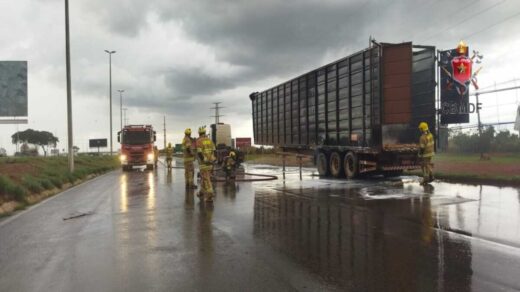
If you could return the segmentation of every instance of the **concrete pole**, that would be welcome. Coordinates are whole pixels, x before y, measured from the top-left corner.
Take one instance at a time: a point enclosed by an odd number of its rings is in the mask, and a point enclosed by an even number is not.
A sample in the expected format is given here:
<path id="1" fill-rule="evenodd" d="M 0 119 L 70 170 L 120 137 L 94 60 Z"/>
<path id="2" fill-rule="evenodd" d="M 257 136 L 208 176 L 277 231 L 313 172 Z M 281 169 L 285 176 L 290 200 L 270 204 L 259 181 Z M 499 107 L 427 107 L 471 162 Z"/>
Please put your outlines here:
<path id="1" fill-rule="evenodd" d="M 110 131 L 110 155 L 113 155 L 113 149 L 112 120 L 112 83 L 111 64 L 111 58 L 112 54 L 116 53 L 116 51 L 112 51 L 106 50 L 104 51 L 109 54 L 109 105 Z"/>
<path id="2" fill-rule="evenodd" d="M 121 90 L 121 89 L 117 91 L 120 93 L 120 130 L 122 130 L 123 124 L 123 116 L 122 111 L 123 113 L 122 106 L 122 93 L 126 90 Z"/>
<path id="3" fill-rule="evenodd" d="M 72 116 L 71 88 L 71 77 L 70 54 L 70 47 L 69 24 L 69 7 L 68 0 L 65 0 L 65 23 L 66 45 L 66 55 L 67 95 L 67 117 L 68 139 L 68 160 L 69 172 L 74 172 L 74 160 L 73 139 Z"/>
<path id="4" fill-rule="evenodd" d="M 163 123 L 164 139 L 164 149 L 166 149 L 166 143 L 167 145 L 166 138 L 166 127 L 165 116 L 163 116 Z"/>

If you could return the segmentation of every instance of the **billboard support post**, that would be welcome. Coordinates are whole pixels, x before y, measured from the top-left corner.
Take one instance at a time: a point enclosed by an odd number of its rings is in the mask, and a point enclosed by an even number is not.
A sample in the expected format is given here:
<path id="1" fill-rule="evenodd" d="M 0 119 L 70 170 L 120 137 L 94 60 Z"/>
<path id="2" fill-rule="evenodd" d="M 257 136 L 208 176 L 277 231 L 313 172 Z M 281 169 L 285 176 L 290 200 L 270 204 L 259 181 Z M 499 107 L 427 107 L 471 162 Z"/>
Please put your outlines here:
<path id="1" fill-rule="evenodd" d="M 72 116 L 71 93 L 71 79 L 70 56 L 70 48 L 69 25 L 69 4 L 68 0 L 65 0 L 65 16 L 66 50 L 66 57 L 67 91 L 67 116 L 68 138 L 68 158 L 69 172 L 74 172 L 74 160 L 73 141 Z"/>

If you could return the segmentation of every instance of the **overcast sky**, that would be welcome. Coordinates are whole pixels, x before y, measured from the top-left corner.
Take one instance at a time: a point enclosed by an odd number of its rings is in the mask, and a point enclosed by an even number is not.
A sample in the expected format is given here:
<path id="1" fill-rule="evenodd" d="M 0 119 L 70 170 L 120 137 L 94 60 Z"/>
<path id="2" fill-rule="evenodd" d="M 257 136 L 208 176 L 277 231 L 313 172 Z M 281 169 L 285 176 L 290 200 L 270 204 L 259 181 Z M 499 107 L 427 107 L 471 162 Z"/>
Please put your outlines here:
<path id="1" fill-rule="evenodd" d="M 153 124 L 158 131 L 158 143 L 162 146 L 162 119 L 166 116 L 168 141 L 179 144 L 184 128 L 209 124 L 213 121 L 211 108 L 213 102 L 220 101 L 224 107 L 222 121 L 231 124 L 233 137 L 252 137 L 251 105 L 248 95 L 254 91 L 260 91 L 366 47 L 370 36 L 382 42 L 412 41 L 417 44 L 433 45 L 440 49 L 453 48 L 461 38 L 484 55 L 483 68 L 478 80 L 482 87 L 515 85 L 515 82 L 501 83 L 519 77 L 520 43 L 520 1 L 510 0 L 452 1 L 448 0 L 408 1 L 263 0 L 253 1 L 183 0 L 70 0 L 74 143 L 83 151 L 88 147 L 88 138 L 107 138 L 109 130 L 108 59 L 105 49 L 118 51 L 112 57 L 114 150 L 118 148 L 115 135 L 120 125 L 118 89 L 125 89 L 123 107 L 128 108 L 128 121 L 133 124 Z M 66 93 L 64 27 L 64 0 L 0 0 L 0 60 L 27 60 L 29 65 L 29 124 L 17 126 L 20 130 L 27 128 L 51 131 L 60 138 L 60 149 L 66 148 Z M 513 121 L 519 99 L 517 91 L 482 97 L 485 106 L 483 116 L 484 122 Z M 10 137 L 18 128 L 13 125 L 0 125 L 0 146 L 12 151 Z"/>

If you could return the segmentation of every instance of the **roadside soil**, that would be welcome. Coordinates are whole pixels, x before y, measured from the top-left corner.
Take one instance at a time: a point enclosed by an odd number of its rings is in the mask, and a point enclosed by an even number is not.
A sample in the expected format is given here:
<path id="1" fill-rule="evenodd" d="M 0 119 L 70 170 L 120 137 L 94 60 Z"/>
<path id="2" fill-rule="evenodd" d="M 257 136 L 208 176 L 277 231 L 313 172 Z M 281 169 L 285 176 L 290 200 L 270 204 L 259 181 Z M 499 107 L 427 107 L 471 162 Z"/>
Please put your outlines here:
<path id="1" fill-rule="evenodd" d="M 478 155 L 470 155 L 446 154 L 442 153 L 433 158 L 435 177 L 455 182 L 476 183 L 482 183 L 500 185 L 520 185 L 520 157 L 516 154 L 491 154 L 489 160 L 480 160 Z M 246 162 L 252 164 L 262 164 L 282 166 L 282 156 L 274 154 L 256 154 L 246 157 Z M 299 166 L 298 161 L 295 156 L 286 156 L 286 166 Z M 310 156 L 303 159 L 303 167 L 315 167 Z M 421 175 L 421 171 L 410 171 L 410 174 Z"/>

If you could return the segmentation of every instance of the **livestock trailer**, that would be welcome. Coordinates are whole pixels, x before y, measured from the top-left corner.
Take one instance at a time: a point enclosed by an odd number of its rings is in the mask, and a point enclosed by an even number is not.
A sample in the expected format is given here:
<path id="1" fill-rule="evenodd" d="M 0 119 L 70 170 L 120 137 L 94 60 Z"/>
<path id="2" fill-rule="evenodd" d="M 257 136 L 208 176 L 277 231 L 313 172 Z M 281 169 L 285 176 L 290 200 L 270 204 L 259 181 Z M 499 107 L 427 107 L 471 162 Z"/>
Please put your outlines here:
<path id="1" fill-rule="evenodd" d="M 368 48 L 321 67 L 264 91 L 251 93 L 254 135 L 255 144 L 279 147 L 286 151 L 313 154 L 320 175 L 352 178 L 364 173 L 382 173 L 388 175 L 398 174 L 405 170 L 421 168 L 417 158 L 419 149 L 417 143 L 419 136 L 417 125 L 423 121 L 428 123 L 434 133 L 435 117 L 435 74 L 435 47 L 415 45 L 409 42 L 395 44 L 371 42 Z"/>

